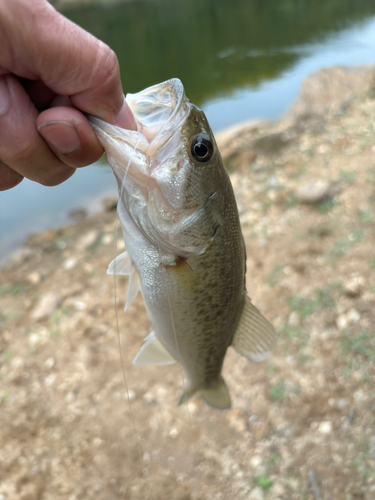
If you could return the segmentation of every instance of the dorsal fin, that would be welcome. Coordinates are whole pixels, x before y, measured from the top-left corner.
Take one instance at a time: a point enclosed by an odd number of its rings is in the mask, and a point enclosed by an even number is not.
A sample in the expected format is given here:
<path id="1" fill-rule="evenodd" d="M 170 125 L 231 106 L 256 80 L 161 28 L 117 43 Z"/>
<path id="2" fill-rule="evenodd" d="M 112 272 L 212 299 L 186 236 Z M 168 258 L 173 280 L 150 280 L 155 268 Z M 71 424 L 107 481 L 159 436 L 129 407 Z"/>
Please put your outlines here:
<path id="1" fill-rule="evenodd" d="M 260 362 L 266 359 L 275 345 L 277 340 L 274 328 L 262 315 L 252 303 L 249 297 L 245 295 L 245 301 L 241 317 L 231 345 L 237 352 L 245 357 L 252 362 Z"/>
<path id="2" fill-rule="evenodd" d="M 133 364 L 143 365 L 162 364 L 172 364 L 177 362 L 161 343 L 152 330 L 145 340 L 145 344 L 143 345 L 133 361 Z"/>
<path id="3" fill-rule="evenodd" d="M 130 275 L 132 263 L 127 251 L 126 251 L 116 257 L 109 265 L 107 270 L 107 274 L 112 275 Z"/>

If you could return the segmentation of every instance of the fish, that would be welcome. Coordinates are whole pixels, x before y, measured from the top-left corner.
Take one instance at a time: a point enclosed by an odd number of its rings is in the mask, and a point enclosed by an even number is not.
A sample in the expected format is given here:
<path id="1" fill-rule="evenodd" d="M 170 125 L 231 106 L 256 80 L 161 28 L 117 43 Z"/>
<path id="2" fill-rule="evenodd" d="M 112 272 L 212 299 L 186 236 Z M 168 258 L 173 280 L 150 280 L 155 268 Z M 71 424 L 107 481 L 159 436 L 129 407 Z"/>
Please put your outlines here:
<path id="1" fill-rule="evenodd" d="M 275 330 L 252 303 L 246 292 L 246 250 L 233 188 L 205 114 L 186 97 L 182 82 L 177 77 L 126 97 L 137 124 L 137 131 L 126 130 L 107 123 L 96 117 L 89 117 L 92 126 L 107 155 L 108 162 L 116 178 L 119 190 L 118 215 L 122 228 L 126 251 L 115 258 L 108 267 L 108 274 L 127 275 L 129 279 L 125 311 L 141 290 L 152 329 L 132 363 L 140 365 L 181 363 L 184 375 L 184 384 L 180 405 L 196 394 L 213 408 L 226 409 L 231 407 L 230 393 L 221 373 L 227 349 L 231 346 L 240 354 L 252 362 L 260 362 L 267 358 L 276 343 Z"/>

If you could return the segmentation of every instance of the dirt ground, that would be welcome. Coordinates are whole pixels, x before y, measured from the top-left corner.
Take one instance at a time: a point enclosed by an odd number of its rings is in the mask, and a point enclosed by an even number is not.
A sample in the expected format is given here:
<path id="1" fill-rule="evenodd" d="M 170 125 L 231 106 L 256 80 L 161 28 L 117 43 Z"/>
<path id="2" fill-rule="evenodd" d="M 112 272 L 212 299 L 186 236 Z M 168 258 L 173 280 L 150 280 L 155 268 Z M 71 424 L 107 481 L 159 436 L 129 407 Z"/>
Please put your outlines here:
<path id="1" fill-rule="evenodd" d="M 375 98 L 371 88 L 332 104 L 319 113 L 307 113 L 275 123 L 260 122 L 244 125 L 219 137 L 236 194 L 247 248 L 247 286 L 254 303 L 278 329 L 279 346 L 266 362 L 253 366 L 229 348 L 223 372 L 232 395 L 232 410 L 214 411 L 198 399 L 178 408 L 183 376 L 179 366 L 136 367 L 130 363 L 149 331 L 149 322 L 140 296 L 125 314 L 126 278 L 119 278 L 116 285 L 119 331 L 117 335 L 113 278 L 104 273 L 113 256 L 115 214 L 112 210 L 68 227 L 30 237 L 25 246 L 14 254 L 0 274 L 0 500 L 233 500 L 374 500 L 375 494 L 375 126 Z M 126 369 L 123 374 L 118 340 Z M 117 251 L 123 251 L 119 233 Z"/>

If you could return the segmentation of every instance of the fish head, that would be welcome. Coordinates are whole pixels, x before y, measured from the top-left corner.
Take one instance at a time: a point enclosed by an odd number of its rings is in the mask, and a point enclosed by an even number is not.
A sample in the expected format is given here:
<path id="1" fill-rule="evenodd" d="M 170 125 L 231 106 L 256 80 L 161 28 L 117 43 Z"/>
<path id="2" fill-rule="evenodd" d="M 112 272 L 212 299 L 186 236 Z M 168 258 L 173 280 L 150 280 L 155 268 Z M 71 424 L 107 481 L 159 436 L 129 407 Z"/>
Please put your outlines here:
<path id="1" fill-rule="evenodd" d="M 137 126 L 137 131 L 128 131 L 103 122 L 96 118 L 90 118 L 93 126 L 107 154 L 109 163 L 114 171 L 119 187 L 120 201 L 141 231 L 165 249 L 183 257 L 203 253 L 212 240 L 223 211 L 225 203 L 225 191 L 229 183 L 213 134 L 204 113 L 187 99 L 181 80 L 172 79 L 144 90 L 136 94 L 127 94 L 126 99 L 133 113 Z"/>

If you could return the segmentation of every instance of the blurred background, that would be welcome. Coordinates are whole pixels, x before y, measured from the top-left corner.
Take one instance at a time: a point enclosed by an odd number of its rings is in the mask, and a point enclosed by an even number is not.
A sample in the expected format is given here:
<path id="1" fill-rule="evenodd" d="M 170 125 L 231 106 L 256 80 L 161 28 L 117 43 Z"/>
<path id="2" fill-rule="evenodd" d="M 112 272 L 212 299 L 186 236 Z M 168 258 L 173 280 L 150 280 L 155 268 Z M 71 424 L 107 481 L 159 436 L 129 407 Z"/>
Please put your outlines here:
<path id="1" fill-rule="evenodd" d="M 338 64 L 353 65 L 373 62 L 375 50 L 375 4 L 366 0 L 327 0 L 323 2 L 312 2 L 308 0 L 186 0 L 177 3 L 171 0 L 145 0 L 118 2 L 77 2 L 70 0 L 54 3 L 66 16 L 111 46 L 119 56 L 124 92 L 136 92 L 146 87 L 176 76 L 183 81 L 188 97 L 205 111 L 214 132 L 239 122 L 259 117 L 275 119 L 281 115 L 296 96 L 302 80 L 310 73 L 320 68 Z M 116 195 L 115 180 L 103 161 L 88 168 L 80 170 L 64 184 L 53 188 L 47 188 L 25 180 L 19 186 L 0 195 L 0 261 L 21 244 L 28 234 L 69 223 L 69 211 L 80 208 L 91 214 L 101 210 L 103 198 Z"/>

